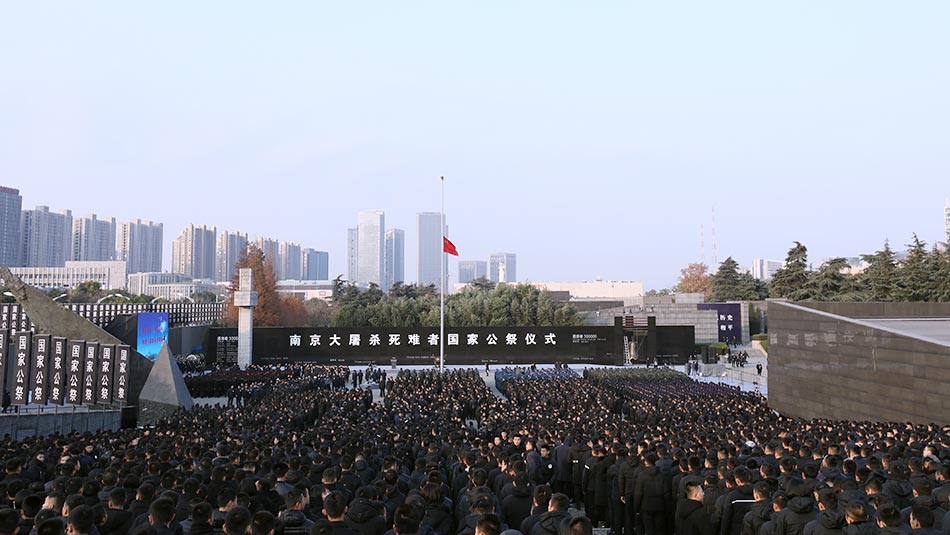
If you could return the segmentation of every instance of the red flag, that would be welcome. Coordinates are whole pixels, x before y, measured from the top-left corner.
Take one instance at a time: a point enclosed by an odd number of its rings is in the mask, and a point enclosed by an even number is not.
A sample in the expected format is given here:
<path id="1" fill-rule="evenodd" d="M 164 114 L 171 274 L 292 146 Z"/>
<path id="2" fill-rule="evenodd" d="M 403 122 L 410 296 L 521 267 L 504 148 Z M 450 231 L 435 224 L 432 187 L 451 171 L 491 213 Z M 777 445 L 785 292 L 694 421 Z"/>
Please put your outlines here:
<path id="1" fill-rule="evenodd" d="M 460 256 L 455 246 L 447 237 L 443 236 L 443 251 L 448 254 L 456 256 Z"/>

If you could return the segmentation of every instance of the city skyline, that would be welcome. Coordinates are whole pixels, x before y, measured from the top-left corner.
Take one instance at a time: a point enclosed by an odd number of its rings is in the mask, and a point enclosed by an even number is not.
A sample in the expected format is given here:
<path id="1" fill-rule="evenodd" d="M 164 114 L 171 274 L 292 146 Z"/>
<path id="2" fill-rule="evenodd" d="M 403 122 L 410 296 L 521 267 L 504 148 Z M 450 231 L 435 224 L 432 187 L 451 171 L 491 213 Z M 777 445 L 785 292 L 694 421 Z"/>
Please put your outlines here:
<path id="1" fill-rule="evenodd" d="M 6 103 L 0 128 L 0 184 L 20 189 L 25 208 L 37 205 L 164 223 L 163 268 L 170 268 L 171 238 L 195 220 L 328 250 L 330 278 L 346 273 L 346 230 L 357 211 L 373 206 L 388 210 L 387 227 L 413 230 L 415 213 L 440 210 L 439 176 L 445 175 L 445 212 L 451 214 L 452 238 L 462 257 L 482 259 L 499 250 L 519 253 L 519 280 L 642 280 L 647 288 L 670 288 L 685 265 L 703 259 L 701 229 L 705 228 L 706 262 L 711 258 L 711 209 L 716 208 L 717 260 L 731 256 L 746 267 L 756 258 L 782 259 L 795 240 L 808 246 L 810 260 L 875 252 L 887 238 L 896 250 L 918 235 L 930 244 L 945 240 L 943 211 L 949 173 L 950 69 L 945 69 L 950 3 L 924 0 L 908 10 L 875 0 L 808 4 L 735 1 L 642 4 L 607 0 L 594 6 L 535 2 L 401 5 L 291 2 L 278 11 L 230 5 L 224 25 L 218 5 L 189 5 L 185 24 L 179 8 L 167 4 L 146 12 L 140 6 L 9 4 L 2 40 L 15 53 L 0 56 L 0 101 Z M 411 251 L 405 268 L 410 276 L 418 270 Z M 255 53 L 245 53 L 248 36 L 255 36 Z"/>

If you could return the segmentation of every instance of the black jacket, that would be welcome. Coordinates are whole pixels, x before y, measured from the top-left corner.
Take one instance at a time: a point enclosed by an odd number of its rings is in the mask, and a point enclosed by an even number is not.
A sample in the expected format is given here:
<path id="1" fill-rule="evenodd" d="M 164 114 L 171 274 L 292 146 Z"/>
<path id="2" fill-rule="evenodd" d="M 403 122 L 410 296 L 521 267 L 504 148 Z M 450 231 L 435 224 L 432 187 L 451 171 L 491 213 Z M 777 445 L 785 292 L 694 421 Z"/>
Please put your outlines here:
<path id="1" fill-rule="evenodd" d="M 515 487 L 511 494 L 503 500 L 501 508 L 505 522 L 511 526 L 516 526 L 520 527 L 522 523 L 531 513 L 533 502 L 533 496 L 530 487 Z"/>
<path id="2" fill-rule="evenodd" d="M 675 530 L 678 535 L 714 535 L 714 526 L 707 515 L 702 502 L 684 498 L 677 501 L 676 511 L 674 519 Z"/>
<path id="3" fill-rule="evenodd" d="M 566 511 L 550 511 L 543 514 L 530 532 L 522 535 L 557 535 L 561 524 L 563 520 L 571 518 L 571 514 Z"/>
<path id="4" fill-rule="evenodd" d="M 671 481 L 655 466 L 647 466 L 640 472 L 635 485 L 635 511 L 639 513 L 658 513 L 670 510 L 669 498 Z"/>
<path id="5" fill-rule="evenodd" d="M 752 505 L 750 510 L 743 519 L 743 526 L 741 535 L 757 535 L 762 525 L 771 519 L 774 512 L 773 506 L 771 500 L 762 500 L 756 502 Z"/>
<path id="6" fill-rule="evenodd" d="M 350 504 L 344 519 L 348 526 L 358 531 L 363 535 L 383 535 L 387 528 L 386 521 L 382 514 L 383 504 L 366 498 L 357 498 Z"/>
<path id="7" fill-rule="evenodd" d="M 815 520 L 808 523 L 804 529 L 804 535 L 843 535 L 845 526 L 847 525 L 844 514 L 838 511 L 824 510 L 819 512 Z"/>
<path id="8" fill-rule="evenodd" d="M 720 535 L 740 535 L 742 530 L 744 517 L 751 509 L 754 502 L 754 498 L 752 485 L 748 484 L 734 488 L 727 496 L 724 505 L 720 531 Z"/>
<path id="9" fill-rule="evenodd" d="M 775 535 L 803 535 L 805 525 L 809 522 L 817 517 L 817 508 L 813 499 L 806 496 L 798 496 L 791 498 L 788 502 L 787 507 L 775 516 Z"/>

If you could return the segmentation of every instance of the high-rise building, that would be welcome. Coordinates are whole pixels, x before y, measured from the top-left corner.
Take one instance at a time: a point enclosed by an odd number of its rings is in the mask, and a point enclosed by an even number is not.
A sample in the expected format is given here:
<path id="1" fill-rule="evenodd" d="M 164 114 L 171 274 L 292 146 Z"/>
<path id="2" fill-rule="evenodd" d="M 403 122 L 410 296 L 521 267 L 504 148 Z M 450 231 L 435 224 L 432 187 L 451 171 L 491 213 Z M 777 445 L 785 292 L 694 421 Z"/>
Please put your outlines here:
<path id="1" fill-rule="evenodd" d="M 280 262 L 276 275 L 278 280 L 300 280 L 302 264 L 301 246 L 297 243 L 285 242 L 280 242 Z"/>
<path id="2" fill-rule="evenodd" d="M 112 261 L 116 259 L 117 247 L 117 227 L 116 218 L 100 219 L 94 214 L 73 218 L 70 261 Z"/>
<path id="3" fill-rule="evenodd" d="M 120 223 L 117 234 L 117 260 L 127 262 L 127 273 L 162 272 L 163 240 L 163 224 L 137 219 L 133 221 Z"/>
<path id="4" fill-rule="evenodd" d="M 17 189 L 0 186 L 0 266 L 15 267 L 20 265 L 20 244 L 22 199 Z"/>
<path id="5" fill-rule="evenodd" d="M 328 252 L 320 251 L 309 248 L 305 248 L 302 253 L 303 262 L 302 269 L 301 280 L 316 281 L 322 281 L 329 280 L 329 271 L 328 267 L 329 261 L 329 257 Z"/>
<path id="6" fill-rule="evenodd" d="M 950 248 L 950 198 L 947 198 L 946 202 L 944 216 L 945 214 L 945 242 Z"/>
<path id="7" fill-rule="evenodd" d="M 172 244 L 172 272 L 191 276 L 195 279 L 213 279 L 215 275 L 216 227 L 210 227 L 189 225 Z"/>
<path id="8" fill-rule="evenodd" d="M 383 287 L 384 264 L 385 216 L 383 210 L 359 211 L 358 220 L 358 229 L 357 282 L 365 284 L 374 283 Z"/>
<path id="9" fill-rule="evenodd" d="M 496 253 L 491 255 L 488 262 L 489 280 L 496 283 L 502 282 L 507 283 L 513 283 L 517 281 L 516 266 L 516 255 L 512 253 Z"/>
<path id="10" fill-rule="evenodd" d="M 217 237 L 215 261 L 215 280 L 219 282 L 226 282 L 231 280 L 236 271 L 236 265 L 242 252 L 247 248 L 248 238 L 247 233 L 231 232 L 225 230 Z"/>
<path id="11" fill-rule="evenodd" d="M 753 278 L 764 281 L 770 281 L 776 272 L 784 266 L 784 262 L 775 260 L 761 259 L 754 259 L 752 266 L 752 274 Z"/>
<path id="12" fill-rule="evenodd" d="M 438 289 L 442 275 L 439 269 L 445 269 L 447 274 L 447 259 L 443 253 L 443 236 L 448 236 L 448 226 L 442 227 L 443 219 L 441 213 L 424 212 L 417 214 L 418 245 L 417 252 L 417 282 L 421 285 L 435 285 Z"/>
<path id="13" fill-rule="evenodd" d="M 135 221 L 120 223 L 117 235 L 117 260 L 126 261 L 128 273 L 157 272 L 162 271 L 163 243 L 163 224 L 136 219 Z"/>
<path id="14" fill-rule="evenodd" d="M 347 243 L 347 280 L 352 283 L 357 282 L 358 272 L 358 228 L 348 228 L 347 233 L 348 240 Z"/>
<path id="15" fill-rule="evenodd" d="M 265 262 L 270 261 L 276 279 L 278 270 L 280 269 L 280 243 L 274 239 L 259 237 L 256 241 L 256 246 L 262 251 L 264 255 Z"/>
<path id="16" fill-rule="evenodd" d="M 390 288 L 398 282 L 405 283 L 405 240 L 404 231 L 400 229 L 391 229 L 386 232 L 385 239 L 385 275 L 386 287 Z"/>
<path id="17" fill-rule="evenodd" d="M 36 209 L 21 211 L 21 231 L 20 260 L 23 267 L 64 267 L 67 260 L 71 257 L 72 233 L 72 214 L 68 209 L 58 213 L 50 212 L 48 207 L 39 205 Z"/>
<path id="18" fill-rule="evenodd" d="M 459 261 L 458 266 L 459 276 L 458 283 L 463 284 L 469 283 L 476 279 L 483 278 L 487 278 L 487 261 Z"/>

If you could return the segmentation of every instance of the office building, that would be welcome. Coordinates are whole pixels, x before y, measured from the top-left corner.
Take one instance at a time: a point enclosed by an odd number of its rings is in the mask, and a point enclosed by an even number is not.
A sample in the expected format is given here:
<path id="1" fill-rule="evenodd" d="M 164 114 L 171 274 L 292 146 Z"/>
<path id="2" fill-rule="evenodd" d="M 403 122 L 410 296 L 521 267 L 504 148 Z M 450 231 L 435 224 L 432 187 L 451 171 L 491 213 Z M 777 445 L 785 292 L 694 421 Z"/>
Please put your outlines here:
<path id="1" fill-rule="evenodd" d="M 163 224 L 137 219 L 132 221 L 120 223 L 117 233 L 117 260 L 126 261 L 127 273 L 158 272 L 162 271 L 163 243 Z"/>
<path id="2" fill-rule="evenodd" d="M 354 283 L 357 281 L 358 273 L 358 228 L 348 228 L 347 233 L 347 281 Z"/>
<path id="3" fill-rule="evenodd" d="M 66 261 L 62 267 L 21 267 L 11 268 L 11 272 L 27 285 L 43 289 L 71 289 L 87 281 L 94 281 L 99 283 L 104 291 L 125 290 L 127 283 L 126 263 L 121 261 L 83 262 Z"/>
<path id="4" fill-rule="evenodd" d="M 383 210 L 361 211 L 358 215 L 357 264 L 357 282 L 368 284 L 374 283 L 383 287 L 384 263 L 385 217 Z"/>
<path id="5" fill-rule="evenodd" d="M 431 212 L 417 213 L 417 237 L 418 241 L 417 254 L 417 282 L 421 285 L 435 285 L 438 289 L 442 275 L 440 269 L 445 269 L 447 275 L 447 259 L 443 254 L 443 236 L 448 236 L 448 226 L 442 227 L 443 220 L 442 214 Z"/>
<path id="6" fill-rule="evenodd" d="M 387 288 L 391 288 L 396 283 L 405 283 L 405 242 L 404 231 L 400 229 L 391 229 L 386 232 L 385 239 L 385 279 Z"/>
<path id="7" fill-rule="evenodd" d="M 280 243 L 274 239 L 259 237 L 256 241 L 257 247 L 263 252 L 265 263 L 269 261 L 276 277 L 280 264 Z"/>
<path id="8" fill-rule="evenodd" d="M 247 249 L 248 237 L 247 233 L 231 232 L 225 230 L 217 237 L 215 261 L 215 280 L 219 282 L 226 282 L 230 281 L 236 272 L 236 265 L 242 253 Z"/>
<path id="9" fill-rule="evenodd" d="M 950 248 L 950 198 L 947 198 L 944 212 L 945 218 L 945 242 Z"/>
<path id="10" fill-rule="evenodd" d="M 94 214 L 73 218 L 71 250 L 71 261 L 111 261 L 116 260 L 117 228 L 116 218 L 100 219 Z"/>
<path id="11" fill-rule="evenodd" d="M 300 280 L 301 276 L 302 260 L 301 247 L 298 243 L 285 242 L 281 242 L 279 251 L 280 261 L 275 274 L 278 280 Z"/>
<path id="12" fill-rule="evenodd" d="M 512 253 L 497 253 L 490 255 L 488 264 L 489 276 L 489 280 L 496 283 L 502 282 L 507 283 L 513 283 L 517 281 L 516 264 L 516 255 Z"/>
<path id="13" fill-rule="evenodd" d="M 318 251 L 311 248 L 305 248 L 302 253 L 303 263 L 302 268 L 301 279 L 309 281 L 322 281 L 329 280 L 329 271 L 328 267 L 329 261 L 329 257 L 328 252 Z"/>
<path id="14" fill-rule="evenodd" d="M 458 266 L 459 276 L 458 283 L 465 284 L 480 278 L 487 278 L 487 261 L 459 261 Z"/>
<path id="15" fill-rule="evenodd" d="M 39 206 L 33 210 L 26 210 L 21 212 L 21 236 L 20 255 L 21 265 L 25 267 L 63 267 L 66 261 L 71 258 L 72 234 L 72 214 L 68 209 L 58 213 L 50 212 L 47 206 Z"/>
<path id="16" fill-rule="evenodd" d="M 193 279 L 189 276 L 177 273 L 157 272 L 143 272 L 143 273 L 128 274 L 128 290 L 130 294 L 137 295 L 149 295 L 156 296 L 150 291 L 150 287 L 158 285 L 165 285 L 189 282 Z"/>
<path id="17" fill-rule="evenodd" d="M 17 189 L 0 186 L 0 266 L 13 267 L 20 265 L 20 230 L 22 205 L 22 199 Z"/>
<path id="18" fill-rule="evenodd" d="M 761 259 L 754 259 L 752 266 L 752 274 L 753 278 L 764 281 L 770 281 L 776 272 L 784 266 L 784 262 L 775 260 Z"/>
<path id="19" fill-rule="evenodd" d="M 190 276 L 195 279 L 214 279 L 215 273 L 216 227 L 211 227 L 189 225 L 172 244 L 172 271 Z"/>

